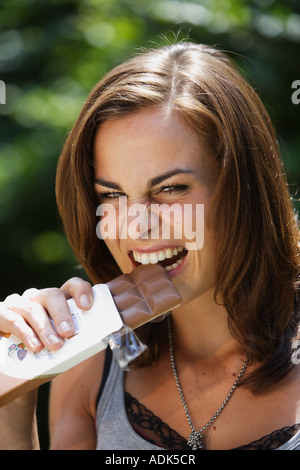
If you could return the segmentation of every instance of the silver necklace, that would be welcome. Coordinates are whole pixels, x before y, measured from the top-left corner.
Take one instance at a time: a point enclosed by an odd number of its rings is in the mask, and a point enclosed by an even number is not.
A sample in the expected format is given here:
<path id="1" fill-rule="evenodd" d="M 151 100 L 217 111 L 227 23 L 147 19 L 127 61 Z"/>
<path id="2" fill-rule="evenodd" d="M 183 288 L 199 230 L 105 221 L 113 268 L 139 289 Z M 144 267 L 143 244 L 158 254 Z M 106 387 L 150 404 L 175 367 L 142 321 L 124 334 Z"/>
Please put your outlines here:
<path id="1" fill-rule="evenodd" d="M 192 450 L 205 449 L 205 447 L 202 434 L 216 419 L 221 413 L 231 397 L 236 388 L 239 381 L 244 373 L 247 366 L 247 361 L 245 361 L 241 370 L 230 391 L 223 402 L 219 408 L 213 416 L 201 429 L 197 431 L 194 426 L 190 416 L 180 383 L 176 367 L 175 362 L 173 347 L 171 316 L 168 316 L 168 328 L 169 350 L 173 374 L 176 382 L 177 387 L 182 403 L 185 412 L 190 426 L 192 431 L 187 442 L 188 446 L 190 446 Z"/>

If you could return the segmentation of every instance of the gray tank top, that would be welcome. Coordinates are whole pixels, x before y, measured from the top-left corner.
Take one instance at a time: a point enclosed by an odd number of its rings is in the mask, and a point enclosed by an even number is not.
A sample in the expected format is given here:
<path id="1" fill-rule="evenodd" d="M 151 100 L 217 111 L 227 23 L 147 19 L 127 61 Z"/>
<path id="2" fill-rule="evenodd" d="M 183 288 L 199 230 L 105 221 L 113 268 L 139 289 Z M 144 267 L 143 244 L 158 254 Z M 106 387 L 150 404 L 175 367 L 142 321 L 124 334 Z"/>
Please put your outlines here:
<path id="1" fill-rule="evenodd" d="M 114 359 L 112 359 L 110 368 L 97 408 L 96 418 L 97 436 L 97 450 L 162 450 L 162 448 L 156 446 L 145 440 L 134 431 L 127 416 L 124 399 L 124 374 L 122 370 Z"/>
<path id="2" fill-rule="evenodd" d="M 124 373 L 115 360 L 112 358 L 110 367 L 97 407 L 96 419 L 97 439 L 97 450 L 166 450 L 149 442 L 135 432 L 130 423 L 126 411 L 124 396 Z M 275 450 L 300 450 L 300 429 L 293 437 L 284 444 Z"/>

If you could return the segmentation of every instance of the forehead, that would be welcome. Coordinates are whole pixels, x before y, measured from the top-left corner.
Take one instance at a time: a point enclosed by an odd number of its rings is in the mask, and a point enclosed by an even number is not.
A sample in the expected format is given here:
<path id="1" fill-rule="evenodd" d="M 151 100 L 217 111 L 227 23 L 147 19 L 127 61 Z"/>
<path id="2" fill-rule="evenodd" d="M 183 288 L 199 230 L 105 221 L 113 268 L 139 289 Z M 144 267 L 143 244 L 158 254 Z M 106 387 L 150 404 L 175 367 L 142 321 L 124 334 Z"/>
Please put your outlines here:
<path id="1" fill-rule="evenodd" d="M 94 146 L 94 159 L 96 176 L 112 177 L 114 174 L 123 176 L 128 175 L 128 171 L 143 174 L 147 173 L 149 178 L 158 172 L 168 171 L 173 166 L 187 165 L 200 168 L 205 166 L 208 156 L 208 151 L 204 143 L 200 139 L 198 134 L 190 127 L 179 113 L 166 114 L 161 108 L 149 108 L 124 117 L 107 121 L 100 126 L 96 134 Z"/>

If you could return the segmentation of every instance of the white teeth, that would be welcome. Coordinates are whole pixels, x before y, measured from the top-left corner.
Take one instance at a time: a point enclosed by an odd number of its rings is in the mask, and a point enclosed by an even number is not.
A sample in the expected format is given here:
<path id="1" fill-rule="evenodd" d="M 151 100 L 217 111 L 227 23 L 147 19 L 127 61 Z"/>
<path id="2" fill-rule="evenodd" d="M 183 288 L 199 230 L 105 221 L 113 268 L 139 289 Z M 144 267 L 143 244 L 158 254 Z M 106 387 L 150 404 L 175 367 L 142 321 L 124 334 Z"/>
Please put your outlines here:
<path id="1" fill-rule="evenodd" d="M 155 253 L 150 253 L 149 255 L 149 259 L 151 264 L 156 264 L 158 261 L 158 255 Z"/>
<path id="2" fill-rule="evenodd" d="M 140 262 L 143 264 L 149 264 L 149 258 L 147 254 L 146 253 L 142 253 L 140 258 L 141 260 Z"/>
<path id="3" fill-rule="evenodd" d="M 178 260 L 176 263 L 175 263 L 170 266 L 166 266 L 165 269 L 166 271 L 170 271 L 174 269 L 180 265 L 183 261 L 183 259 Z"/>
<path id="4" fill-rule="evenodd" d="M 142 264 L 155 264 L 166 259 L 169 259 L 178 254 L 178 253 L 183 251 L 185 249 L 182 247 L 175 247 L 173 248 L 168 248 L 164 250 L 161 250 L 157 252 L 146 253 L 142 253 L 133 251 L 133 256 L 135 261 Z M 166 267 L 165 269 L 168 270 L 174 269 L 174 267 L 177 267 L 182 261 L 183 260 L 179 260 L 171 266 Z"/>

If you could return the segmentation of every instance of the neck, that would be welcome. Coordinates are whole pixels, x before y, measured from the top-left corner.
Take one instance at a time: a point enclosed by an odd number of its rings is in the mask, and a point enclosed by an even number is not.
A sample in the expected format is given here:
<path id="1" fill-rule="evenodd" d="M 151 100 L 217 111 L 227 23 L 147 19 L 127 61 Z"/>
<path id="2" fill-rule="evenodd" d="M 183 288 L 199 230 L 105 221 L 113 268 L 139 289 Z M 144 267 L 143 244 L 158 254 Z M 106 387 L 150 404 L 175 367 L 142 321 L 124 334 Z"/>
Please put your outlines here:
<path id="1" fill-rule="evenodd" d="M 228 315 L 225 308 L 214 301 L 214 291 L 212 289 L 196 299 L 183 306 L 176 309 L 172 313 L 173 334 L 175 346 L 177 351 L 188 360 L 199 361 L 204 361 L 210 363 L 226 359 L 232 356 L 240 355 L 241 352 L 239 343 L 233 338 L 228 327 Z"/>

